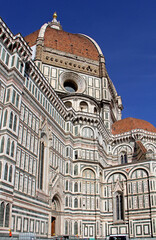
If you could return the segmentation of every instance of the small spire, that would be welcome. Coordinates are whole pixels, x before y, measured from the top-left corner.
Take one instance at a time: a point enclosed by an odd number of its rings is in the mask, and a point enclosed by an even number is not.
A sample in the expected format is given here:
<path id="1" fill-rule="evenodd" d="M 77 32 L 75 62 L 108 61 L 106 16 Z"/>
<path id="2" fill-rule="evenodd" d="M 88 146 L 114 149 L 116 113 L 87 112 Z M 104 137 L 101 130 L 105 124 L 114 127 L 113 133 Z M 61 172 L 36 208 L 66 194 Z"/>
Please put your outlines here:
<path id="1" fill-rule="evenodd" d="M 58 13 L 54 12 L 53 17 L 53 19 L 57 19 L 57 14 Z"/>

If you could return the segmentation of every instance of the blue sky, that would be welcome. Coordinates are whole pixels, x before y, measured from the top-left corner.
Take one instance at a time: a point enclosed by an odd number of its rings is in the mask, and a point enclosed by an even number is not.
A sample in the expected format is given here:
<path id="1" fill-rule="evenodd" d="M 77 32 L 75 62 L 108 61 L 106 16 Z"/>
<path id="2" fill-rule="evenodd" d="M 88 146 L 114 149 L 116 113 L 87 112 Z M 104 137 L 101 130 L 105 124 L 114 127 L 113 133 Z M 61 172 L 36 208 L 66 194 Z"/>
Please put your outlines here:
<path id="1" fill-rule="evenodd" d="M 128 117 L 133 117 L 143 119 L 150 122 L 156 127 L 156 39 L 156 0 L 81 0 L 77 1 L 71 0 L 46 0 L 42 1 L 38 0 L 27 1 L 15 0 L 6 0 L 1 3 L 0 15 L 5 22 L 14 34 L 19 32 L 24 36 L 40 28 L 46 22 L 51 21 L 54 10 L 58 15 L 58 19 L 63 27 L 63 30 L 73 33 L 83 33 L 93 38 L 98 43 L 102 50 L 106 60 L 106 66 L 108 73 L 116 88 L 118 93 L 122 98 L 124 108 L 123 113 L 123 118 Z"/>

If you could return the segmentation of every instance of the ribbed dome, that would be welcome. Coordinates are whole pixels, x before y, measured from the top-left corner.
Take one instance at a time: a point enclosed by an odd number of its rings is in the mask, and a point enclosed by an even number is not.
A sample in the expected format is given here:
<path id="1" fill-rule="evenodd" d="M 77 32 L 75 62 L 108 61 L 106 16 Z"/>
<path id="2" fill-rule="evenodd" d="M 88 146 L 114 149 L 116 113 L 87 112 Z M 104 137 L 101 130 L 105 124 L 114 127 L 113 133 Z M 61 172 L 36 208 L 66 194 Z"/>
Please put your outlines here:
<path id="1" fill-rule="evenodd" d="M 79 56 L 87 58 L 98 61 L 99 59 L 99 52 L 97 48 L 94 43 L 90 39 L 83 35 L 79 34 L 74 34 L 66 32 L 62 30 L 58 30 L 50 27 L 51 26 L 47 26 L 45 30 L 44 37 L 44 46 L 50 48 L 69 53 Z M 38 30 L 25 37 L 26 42 L 28 43 L 30 47 L 31 47 L 36 44 L 36 43 L 39 33 L 40 30 Z"/>
<path id="2" fill-rule="evenodd" d="M 128 117 L 130 118 L 126 118 L 122 120 L 120 120 L 116 122 L 112 125 L 112 134 L 117 135 L 115 134 L 120 134 L 126 132 L 136 129 L 142 129 L 147 131 L 156 133 L 156 128 L 150 123 L 144 120 L 134 118 Z"/>

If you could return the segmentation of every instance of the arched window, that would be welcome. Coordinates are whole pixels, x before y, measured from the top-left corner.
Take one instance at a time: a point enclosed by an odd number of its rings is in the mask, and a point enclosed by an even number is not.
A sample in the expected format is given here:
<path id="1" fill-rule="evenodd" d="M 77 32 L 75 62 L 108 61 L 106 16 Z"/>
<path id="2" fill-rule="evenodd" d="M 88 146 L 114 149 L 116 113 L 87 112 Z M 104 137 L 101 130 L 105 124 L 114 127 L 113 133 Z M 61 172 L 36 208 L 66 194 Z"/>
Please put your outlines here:
<path id="1" fill-rule="evenodd" d="M 85 127 L 84 126 L 83 131 L 82 133 L 83 137 L 88 138 L 93 138 L 94 136 L 93 130 L 91 128 Z"/>
<path id="2" fill-rule="evenodd" d="M 5 166 L 4 175 L 4 180 L 7 180 L 8 172 L 8 164 L 6 162 Z"/>
<path id="3" fill-rule="evenodd" d="M 3 201 L 0 205 L 0 226 L 3 227 L 4 219 L 4 206 L 5 208 L 4 203 Z"/>
<path id="4" fill-rule="evenodd" d="M 66 197 L 65 200 L 65 206 L 68 207 L 68 197 Z"/>
<path id="5" fill-rule="evenodd" d="M 66 190 L 68 190 L 68 180 L 66 180 Z"/>
<path id="6" fill-rule="evenodd" d="M 14 157 L 14 140 L 11 145 L 11 157 Z"/>
<path id="7" fill-rule="evenodd" d="M 97 114 L 97 109 L 98 108 L 94 107 L 94 114 Z"/>
<path id="8" fill-rule="evenodd" d="M 74 208 L 78 208 L 78 199 L 76 197 L 74 200 Z"/>
<path id="9" fill-rule="evenodd" d="M 6 102 L 8 102 L 10 98 L 10 89 L 8 89 L 7 92 Z"/>
<path id="10" fill-rule="evenodd" d="M 40 142 L 40 149 L 39 160 L 39 164 L 38 179 L 39 179 L 38 184 L 39 189 L 42 189 L 43 187 L 43 172 L 44 168 L 43 170 L 44 162 L 44 142 Z"/>
<path id="11" fill-rule="evenodd" d="M 78 223 L 76 221 L 74 224 L 74 235 L 77 235 L 78 233 Z"/>
<path id="12" fill-rule="evenodd" d="M 12 102 L 14 105 L 15 101 L 15 90 L 13 90 L 12 98 Z"/>
<path id="13" fill-rule="evenodd" d="M 78 175 L 78 165 L 75 165 L 74 168 L 74 175 Z"/>
<path id="14" fill-rule="evenodd" d="M 123 194 L 119 192 L 118 191 L 115 195 L 115 200 L 116 212 L 115 216 L 116 214 L 116 219 L 117 221 L 122 220 L 124 220 L 124 216 L 123 212 L 124 214 L 123 201 Z"/>
<path id="15" fill-rule="evenodd" d="M 3 127 L 7 126 L 6 125 L 8 112 L 7 109 L 4 114 Z"/>
<path id="16" fill-rule="evenodd" d="M 68 102 L 65 102 L 65 106 L 68 108 L 71 108 L 72 107 L 72 103 L 70 101 L 66 101 Z"/>
<path id="17" fill-rule="evenodd" d="M 4 149 L 4 137 L 2 137 L 1 142 L 0 149 L 0 153 L 3 153 Z"/>
<path id="18" fill-rule="evenodd" d="M 16 131 L 17 123 L 17 115 L 14 116 L 14 120 L 13 131 L 17 132 Z"/>
<path id="19" fill-rule="evenodd" d="M 12 130 L 13 120 L 13 112 L 11 110 L 10 115 L 9 124 L 9 128 L 11 128 Z"/>
<path id="20" fill-rule="evenodd" d="M 9 227 L 9 220 L 10 210 L 10 206 L 9 202 L 6 206 L 5 217 L 5 227 Z"/>
<path id="21" fill-rule="evenodd" d="M 121 161 L 121 164 L 123 164 L 127 163 L 127 153 L 126 152 L 122 152 L 120 157 Z"/>
<path id="22" fill-rule="evenodd" d="M 82 101 L 80 104 L 80 107 L 81 111 L 87 112 L 88 110 L 88 104 L 86 102 Z"/>
<path id="23" fill-rule="evenodd" d="M 67 236 L 68 232 L 68 221 L 66 219 L 65 224 L 65 233 Z"/>
<path id="24" fill-rule="evenodd" d="M 78 192 L 78 184 L 77 181 L 74 185 L 74 192 Z"/>
<path id="25" fill-rule="evenodd" d="M 66 163 L 66 173 L 68 173 L 68 163 Z"/>
<path id="26" fill-rule="evenodd" d="M 10 166 L 9 171 L 9 182 L 12 182 L 12 166 Z"/>
<path id="27" fill-rule="evenodd" d="M 10 138 L 8 138 L 7 143 L 7 147 L 6 152 L 9 156 L 10 152 Z"/>

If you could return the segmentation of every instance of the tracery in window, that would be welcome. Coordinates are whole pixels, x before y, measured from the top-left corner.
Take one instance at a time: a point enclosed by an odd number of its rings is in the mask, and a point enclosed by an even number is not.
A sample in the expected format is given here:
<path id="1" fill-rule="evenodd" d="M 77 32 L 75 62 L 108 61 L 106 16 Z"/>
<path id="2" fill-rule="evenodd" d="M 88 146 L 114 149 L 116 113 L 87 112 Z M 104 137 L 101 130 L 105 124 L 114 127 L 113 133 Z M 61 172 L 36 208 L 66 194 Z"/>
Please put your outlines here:
<path id="1" fill-rule="evenodd" d="M 92 129 L 87 127 L 84 127 L 82 132 L 82 136 L 86 138 L 94 138 L 94 134 Z"/>
<path id="2" fill-rule="evenodd" d="M 121 162 L 121 164 L 123 164 L 127 163 L 127 153 L 126 152 L 122 152 L 120 156 Z"/>
<path id="3" fill-rule="evenodd" d="M 117 221 L 122 220 L 124 220 L 124 213 L 123 198 L 123 194 L 120 192 L 116 192 L 115 195 L 115 217 Z"/>

